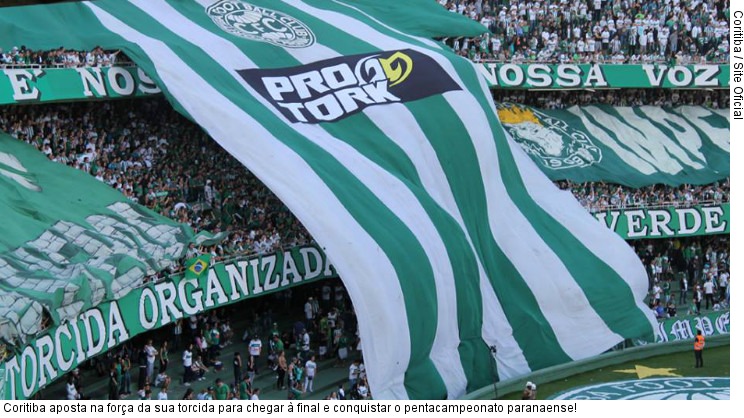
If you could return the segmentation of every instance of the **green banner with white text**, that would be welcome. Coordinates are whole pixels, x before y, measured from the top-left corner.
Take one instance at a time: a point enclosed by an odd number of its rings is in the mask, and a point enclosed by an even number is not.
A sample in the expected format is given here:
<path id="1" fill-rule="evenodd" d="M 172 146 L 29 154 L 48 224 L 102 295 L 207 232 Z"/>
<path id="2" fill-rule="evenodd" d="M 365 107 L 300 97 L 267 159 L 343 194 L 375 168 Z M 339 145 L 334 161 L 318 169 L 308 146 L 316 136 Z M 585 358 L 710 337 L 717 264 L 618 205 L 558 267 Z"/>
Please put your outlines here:
<path id="1" fill-rule="evenodd" d="M 718 205 L 702 206 L 694 206 L 682 208 L 670 207 L 650 209 L 621 209 L 604 211 L 595 213 L 594 216 L 604 225 L 626 239 L 670 238 L 672 237 L 720 234 L 730 234 L 730 203 L 723 203 Z"/>
<path id="2" fill-rule="evenodd" d="M 305 283 L 338 276 L 322 250 L 315 246 L 303 246 L 275 253 L 216 264 L 197 277 L 175 276 L 158 283 L 151 283 L 132 291 L 120 299 L 101 304 L 82 312 L 75 318 L 40 335 L 22 347 L 18 347 L 0 366 L 0 370 L 5 369 L 5 374 L 0 376 L 0 394 L 4 389 L 5 399 L 27 399 L 35 393 L 88 359 L 92 358 L 141 333 L 161 327 L 176 320 L 258 296 L 262 296 Z"/>
<path id="3" fill-rule="evenodd" d="M 729 88 L 730 64 L 684 65 L 648 64 L 524 64 L 502 63 L 484 63 L 477 66 L 490 88 L 528 89 L 545 89 L 650 88 Z"/>
<path id="4" fill-rule="evenodd" d="M 35 68 L 8 68 L 0 71 L 0 105 L 48 102 L 73 101 L 96 99 L 128 98 L 159 94 L 162 90 L 140 68 L 133 67 Z"/>
<path id="5" fill-rule="evenodd" d="M 730 334 L 730 311 L 725 311 L 716 311 L 701 315 L 669 318 L 659 322 L 656 342 L 663 342 L 685 340 L 692 340 L 695 336 L 698 329 L 706 336 Z"/>

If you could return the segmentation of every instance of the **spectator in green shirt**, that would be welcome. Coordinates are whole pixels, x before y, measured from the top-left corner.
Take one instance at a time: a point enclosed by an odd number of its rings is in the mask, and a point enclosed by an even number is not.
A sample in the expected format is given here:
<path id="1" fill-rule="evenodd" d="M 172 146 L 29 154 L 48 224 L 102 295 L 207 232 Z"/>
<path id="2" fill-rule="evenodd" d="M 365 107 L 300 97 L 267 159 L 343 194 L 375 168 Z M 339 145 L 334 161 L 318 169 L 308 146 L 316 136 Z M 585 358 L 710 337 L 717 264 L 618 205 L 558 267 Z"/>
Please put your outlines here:
<path id="1" fill-rule="evenodd" d="M 228 386 L 223 383 L 222 379 L 218 378 L 216 381 L 215 394 L 215 399 L 218 400 L 227 400 L 228 398 L 229 389 Z"/>
<path id="2" fill-rule="evenodd" d="M 239 399 L 242 400 L 246 400 L 250 399 L 251 393 L 250 394 L 251 388 L 249 381 L 250 380 L 248 375 L 245 375 L 242 381 L 240 382 L 239 387 Z"/>

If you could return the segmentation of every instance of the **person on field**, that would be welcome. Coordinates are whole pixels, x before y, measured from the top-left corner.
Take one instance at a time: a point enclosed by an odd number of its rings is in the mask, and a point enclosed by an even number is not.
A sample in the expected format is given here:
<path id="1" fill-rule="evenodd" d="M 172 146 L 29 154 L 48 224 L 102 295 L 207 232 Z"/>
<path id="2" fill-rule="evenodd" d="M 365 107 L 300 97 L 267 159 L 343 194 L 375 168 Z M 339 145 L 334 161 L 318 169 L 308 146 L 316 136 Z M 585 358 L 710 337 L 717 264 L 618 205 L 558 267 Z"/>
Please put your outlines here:
<path id="1" fill-rule="evenodd" d="M 705 343 L 705 339 L 703 335 L 701 330 L 698 330 L 694 342 L 695 366 L 695 368 L 703 368 L 703 351 Z"/>
<path id="2" fill-rule="evenodd" d="M 535 384 L 530 381 L 528 381 L 525 386 L 523 390 L 522 396 L 522 400 L 535 400 L 536 398 L 536 394 L 537 388 Z"/>

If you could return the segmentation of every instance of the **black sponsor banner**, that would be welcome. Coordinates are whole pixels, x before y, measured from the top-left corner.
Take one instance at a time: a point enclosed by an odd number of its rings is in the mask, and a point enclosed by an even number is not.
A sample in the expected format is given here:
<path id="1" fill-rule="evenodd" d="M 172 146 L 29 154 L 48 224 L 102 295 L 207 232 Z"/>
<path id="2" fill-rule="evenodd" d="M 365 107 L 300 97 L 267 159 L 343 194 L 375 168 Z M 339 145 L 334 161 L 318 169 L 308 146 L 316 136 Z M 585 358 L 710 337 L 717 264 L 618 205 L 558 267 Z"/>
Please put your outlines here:
<path id="1" fill-rule="evenodd" d="M 357 113 L 369 106 L 413 101 L 460 88 L 440 65 L 432 57 L 407 49 L 402 50 L 347 56 L 324 60 L 297 67 L 274 69 L 250 69 L 237 71 L 245 80 L 291 122 L 315 123 L 336 121 Z"/>

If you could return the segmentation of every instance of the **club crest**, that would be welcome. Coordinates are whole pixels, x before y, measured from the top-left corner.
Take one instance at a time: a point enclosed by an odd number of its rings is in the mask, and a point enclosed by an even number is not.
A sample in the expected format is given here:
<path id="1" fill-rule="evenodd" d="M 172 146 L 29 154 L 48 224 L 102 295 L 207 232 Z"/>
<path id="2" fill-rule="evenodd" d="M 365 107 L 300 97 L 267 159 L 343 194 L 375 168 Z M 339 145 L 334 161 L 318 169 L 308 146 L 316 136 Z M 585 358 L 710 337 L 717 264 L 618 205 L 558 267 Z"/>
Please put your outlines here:
<path id="1" fill-rule="evenodd" d="M 504 128 L 529 155 L 538 160 L 545 166 L 551 169 L 559 169 L 588 167 L 601 161 L 602 157 L 601 149 L 594 145 L 587 134 L 571 127 L 565 122 L 533 109 L 524 106 L 512 104 L 500 104 L 498 108 L 498 114 Z"/>
<path id="2" fill-rule="evenodd" d="M 289 48 L 302 48 L 312 46 L 315 42 L 315 35 L 304 23 L 284 13 L 269 9 L 256 6 L 240 0 L 221 0 L 206 8 L 206 13 L 222 30 L 236 36 L 256 41 L 265 42 L 277 46 Z"/>

